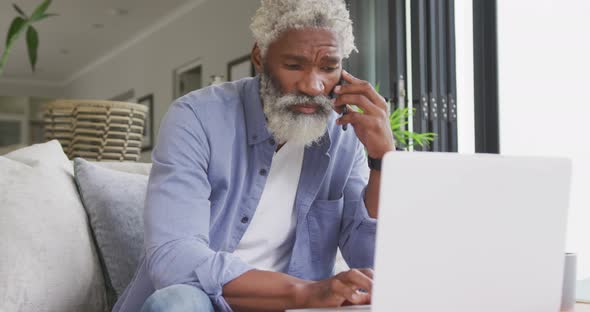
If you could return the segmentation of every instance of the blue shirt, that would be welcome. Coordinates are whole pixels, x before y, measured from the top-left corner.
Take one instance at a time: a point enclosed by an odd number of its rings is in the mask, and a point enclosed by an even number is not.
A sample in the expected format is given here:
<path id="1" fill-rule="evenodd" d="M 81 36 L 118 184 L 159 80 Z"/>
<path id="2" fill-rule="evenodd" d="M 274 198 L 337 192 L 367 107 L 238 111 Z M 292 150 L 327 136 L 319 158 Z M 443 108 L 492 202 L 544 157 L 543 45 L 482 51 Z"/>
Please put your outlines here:
<path id="1" fill-rule="evenodd" d="M 246 230 L 259 202 L 277 145 L 267 128 L 259 93 L 259 78 L 247 78 L 241 80 L 205 88 L 183 96 L 173 103 L 162 122 L 158 142 L 153 152 L 153 167 L 149 178 L 144 217 L 144 236 L 145 254 L 131 283 L 120 297 L 113 311 L 138 311 L 147 298 L 156 290 L 176 284 L 186 284 L 198 287 L 209 295 L 217 310 L 232 311 L 223 297 L 222 286 L 253 268 L 232 254 Z M 287 274 L 307 280 L 318 280 L 330 277 L 333 273 L 336 252 L 339 246 L 348 265 L 357 268 L 373 266 L 376 220 L 369 217 L 364 201 L 368 172 L 365 152 L 352 127 L 346 131 L 335 124 L 336 113 L 332 111 L 326 133 L 317 144 L 306 147 L 294 207 L 297 218 L 294 244 Z"/>

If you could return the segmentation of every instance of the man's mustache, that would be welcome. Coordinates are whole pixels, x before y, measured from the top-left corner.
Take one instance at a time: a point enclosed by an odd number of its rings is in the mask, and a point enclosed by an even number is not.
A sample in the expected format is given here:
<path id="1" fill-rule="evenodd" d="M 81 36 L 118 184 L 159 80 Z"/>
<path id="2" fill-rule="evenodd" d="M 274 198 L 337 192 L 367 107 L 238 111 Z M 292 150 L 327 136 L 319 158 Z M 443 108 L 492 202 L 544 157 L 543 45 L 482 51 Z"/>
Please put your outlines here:
<path id="1" fill-rule="evenodd" d="M 314 104 L 320 107 L 319 108 L 327 111 L 333 109 L 333 104 L 331 100 L 328 96 L 322 95 L 315 96 L 311 96 L 304 94 L 289 93 L 291 94 L 282 95 L 277 101 L 280 107 L 288 108 L 289 106 L 308 104 Z"/>

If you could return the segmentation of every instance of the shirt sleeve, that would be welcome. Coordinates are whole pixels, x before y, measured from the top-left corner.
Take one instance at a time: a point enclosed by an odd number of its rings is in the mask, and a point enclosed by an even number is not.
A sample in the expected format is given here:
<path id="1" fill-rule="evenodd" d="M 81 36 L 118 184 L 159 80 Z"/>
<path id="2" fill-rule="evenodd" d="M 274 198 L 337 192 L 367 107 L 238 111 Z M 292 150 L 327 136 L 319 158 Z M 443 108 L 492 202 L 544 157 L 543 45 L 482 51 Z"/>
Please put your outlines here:
<path id="1" fill-rule="evenodd" d="M 144 239 L 148 272 L 155 288 L 159 289 L 176 284 L 188 284 L 199 288 L 208 294 L 218 309 L 223 311 L 230 310 L 222 295 L 222 288 L 225 284 L 253 268 L 228 252 L 215 251 L 209 248 L 210 206 L 209 197 L 212 189 L 208 180 L 209 144 L 206 133 L 198 116 L 190 105 L 182 102 L 175 102 L 166 115 L 160 127 L 159 139 L 152 155 L 153 166 L 149 179 L 144 215 Z"/>
<path id="2" fill-rule="evenodd" d="M 344 205 L 342 225 L 340 234 L 339 245 L 343 256 L 350 268 L 373 268 L 375 247 L 377 220 L 370 217 L 364 201 L 369 175 L 369 170 L 366 155 L 363 144 L 358 140 L 352 169 L 344 190 Z"/>

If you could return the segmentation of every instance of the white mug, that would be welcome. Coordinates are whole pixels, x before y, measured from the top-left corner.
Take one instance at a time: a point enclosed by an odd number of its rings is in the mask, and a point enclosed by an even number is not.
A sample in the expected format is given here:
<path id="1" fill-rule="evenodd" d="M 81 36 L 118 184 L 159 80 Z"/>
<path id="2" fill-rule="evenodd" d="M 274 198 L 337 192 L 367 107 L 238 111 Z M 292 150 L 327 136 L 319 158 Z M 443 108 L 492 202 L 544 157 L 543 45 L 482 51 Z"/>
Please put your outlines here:
<path id="1" fill-rule="evenodd" d="M 561 304 L 560 311 L 563 312 L 570 311 L 574 311 L 576 299 L 576 253 L 565 253 L 564 269 L 562 289 Z"/>

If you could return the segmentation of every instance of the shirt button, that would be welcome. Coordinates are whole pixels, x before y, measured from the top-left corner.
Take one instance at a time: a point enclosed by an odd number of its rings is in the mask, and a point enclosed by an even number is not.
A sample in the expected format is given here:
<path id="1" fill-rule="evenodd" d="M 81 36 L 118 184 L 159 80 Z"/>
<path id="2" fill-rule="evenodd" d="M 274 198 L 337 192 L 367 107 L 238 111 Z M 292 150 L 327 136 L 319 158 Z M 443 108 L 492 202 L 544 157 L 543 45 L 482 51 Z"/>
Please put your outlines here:
<path id="1" fill-rule="evenodd" d="M 244 216 L 241 220 L 241 223 L 245 224 L 246 223 L 249 221 L 249 218 L 245 216 L 245 218 Z"/>
<path id="2" fill-rule="evenodd" d="M 259 172 L 260 175 L 265 176 L 267 175 L 267 170 L 265 169 L 261 169 Z"/>
<path id="3" fill-rule="evenodd" d="M 275 141 L 274 139 L 270 139 L 269 142 L 270 145 L 274 146 L 276 142 Z"/>

